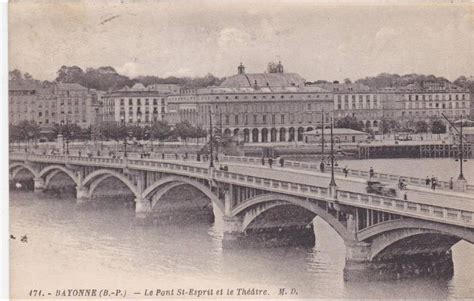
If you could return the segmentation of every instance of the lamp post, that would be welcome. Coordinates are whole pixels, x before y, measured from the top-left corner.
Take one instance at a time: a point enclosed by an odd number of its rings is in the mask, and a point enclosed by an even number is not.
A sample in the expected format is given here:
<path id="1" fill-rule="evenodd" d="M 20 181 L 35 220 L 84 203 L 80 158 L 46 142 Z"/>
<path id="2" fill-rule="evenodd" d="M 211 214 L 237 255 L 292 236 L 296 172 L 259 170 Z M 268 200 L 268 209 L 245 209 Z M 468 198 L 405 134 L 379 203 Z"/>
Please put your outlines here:
<path id="1" fill-rule="evenodd" d="M 321 152 L 321 160 L 324 164 L 325 147 L 325 143 L 324 139 L 325 139 L 324 133 L 325 127 L 325 119 L 324 110 L 322 110 L 322 133 L 321 137 L 322 141 Z"/>
<path id="2" fill-rule="evenodd" d="M 127 134 L 128 136 L 127 130 L 127 126 L 124 117 L 122 116 L 121 120 L 122 126 L 125 128 L 121 129 L 125 132 L 124 139 L 124 156 L 126 159 L 128 155 L 127 150 Z"/>
<path id="3" fill-rule="evenodd" d="M 463 133 L 463 115 L 461 115 L 460 122 L 460 127 L 458 131 L 458 129 L 443 113 L 441 114 L 444 118 L 458 134 L 459 136 L 459 146 L 458 154 L 456 154 L 460 157 L 457 159 L 455 159 L 460 161 L 459 169 L 459 173 L 458 180 L 461 182 L 465 182 L 466 180 L 463 174 L 464 151 L 463 146 L 464 148 L 463 142 L 464 138 Z"/>
<path id="4" fill-rule="evenodd" d="M 334 173 L 334 158 L 335 160 L 334 153 L 334 140 L 333 131 L 334 123 L 333 116 L 331 116 L 331 120 L 330 137 L 330 141 L 331 143 L 330 148 L 331 168 L 331 178 L 329 186 L 330 186 L 331 190 L 331 191 L 335 190 L 335 187 L 337 187 L 335 180 Z"/>
<path id="5" fill-rule="evenodd" d="M 210 168 L 214 168 L 213 155 L 213 133 L 212 116 L 212 111 L 210 106 L 209 109 L 209 115 L 210 129 L 209 127 L 210 135 L 210 142 L 209 140 L 210 148 L 210 161 L 209 166 Z"/>

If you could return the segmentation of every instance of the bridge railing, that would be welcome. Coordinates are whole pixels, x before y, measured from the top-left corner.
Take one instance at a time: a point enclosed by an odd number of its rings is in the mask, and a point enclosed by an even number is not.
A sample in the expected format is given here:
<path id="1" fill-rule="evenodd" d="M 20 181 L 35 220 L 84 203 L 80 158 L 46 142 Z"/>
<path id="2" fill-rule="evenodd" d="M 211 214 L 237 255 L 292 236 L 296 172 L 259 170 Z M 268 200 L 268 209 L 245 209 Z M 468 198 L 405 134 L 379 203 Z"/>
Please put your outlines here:
<path id="1" fill-rule="evenodd" d="M 474 226 L 474 212 L 446 207 L 437 206 L 433 205 L 405 200 L 339 190 L 337 193 L 337 200 L 343 203 L 350 205 L 408 216 L 441 221 L 470 227 Z M 302 184 L 290 181 L 283 181 L 218 170 L 214 170 L 213 178 L 223 182 L 239 184 L 243 186 L 259 188 L 263 190 L 272 191 L 317 199 L 323 199 L 331 201 L 328 188 Z M 98 163 L 114 167 L 123 167 L 128 166 L 136 168 L 145 167 L 161 168 L 179 174 L 198 177 L 208 177 L 209 170 L 205 168 L 170 162 L 165 162 L 135 159 L 127 159 L 125 163 L 123 159 L 104 158 L 100 157 L 96 158 L 73 156 L 49 155 L 30 155 L 28 159 L 40 162 L 65 163 Z M 16 160 L 25 160 L 25 154 L 11 154 L 10 158 Z"/>
<path id="2" fill-rule="evenodd" d="M 371 179 L 383 181 L 398 182 L 401 178 L 406 180 L 409 184 L 417 186 L 426 186 L 426 179 L 392 174 L 375 172 Z M 285 160 L 283 166 L 284 167 L 289 167 L 295 169 L 320 172 L 319 164 L 297 161 Z M 231 156 L 225 155 L 221 157 L 221 161 L 262 165 L 262 158 L 251 157 Z M 348 169 L 348 175 L 363 178 L 369 178 L 369 173 L 368 171 L 353 169 Z M 439 188 L 448 190 L 451 189 L 449 181 L 439 181 L 438 179 L 437 186 Z M 334 170 L 336 174 L 344 175 L 343 168 L 339 167 L 335 167 Z M 467 191 L 474 191 L 474 185 L 468 185 Z M 274 162 L 274 166 L 280 167 L 279 162 Z M 264 164 L 268 164 L 267 160 Z"/>
<path id="3" fill-rule="evenodd" d="M 215 170 L 214 173 L 214 179 L 237 184 L 245 186 L 249 186 L 282 193 L 287 193 L 300 195 L 305 197 L 322 198 L 329 198 L 329 191 L 327 187 L 311 186 L 289 181 L 284 181 L 269 179 L 253 176 L 230 172 Z"/>
<path id="4" fill-rule="evenodd" d="M 427 218 L 458 225 L 474 227 L 474 212 L 445 207 L 419 203 L 406 200 L 389 198 L 387 197 L 356 193 L 348 191 L 339 190 L 337 193 L 337 200 L 343 203 L 356 204 L 363 207 L 386 212 L 390 212 L 405 216 L 410 216 L 420 218 Z"/>

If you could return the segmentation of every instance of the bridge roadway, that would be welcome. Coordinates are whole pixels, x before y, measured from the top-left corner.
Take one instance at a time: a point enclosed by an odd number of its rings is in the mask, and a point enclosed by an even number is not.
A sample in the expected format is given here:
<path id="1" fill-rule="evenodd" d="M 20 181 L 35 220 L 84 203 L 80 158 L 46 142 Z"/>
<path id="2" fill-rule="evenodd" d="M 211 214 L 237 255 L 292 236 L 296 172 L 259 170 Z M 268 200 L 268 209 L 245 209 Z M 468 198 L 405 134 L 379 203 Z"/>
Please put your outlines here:
<path id="1" fill-rule="evenodd" d="M 210 199 L 215 209 L 220 210 L 223 216 L 223 247 L 233 246 L 259 236 L 259 240 L 274 242 L 280 239 L 286 243 L 314 243 L 311 221 L 315 215 L 323 219 L 339 234 L 346 244 L 346 266 L 344 273 L 346 280 L 368 279 L 376 274 L 385 275 L 382 270 L 389 266 L 394 270 L 405 269 L 406 261 L 410 261 L 409 267 L 417 267 L 402 275 L 433 274 L 432 266 L 439 266 L 435 274 L 452 274 L 451 246 L 462 239 L 474 244 L 474 194 L 443 190 L 434 191 L 414 185 L 408 185 L 406 201 L 402 197 L 390 198 L 366 193 L 366 178 L 336 175 L 337 188 L 328 187 L 331 174 L 288 167 L 273 167 L 224 161 L 216 162 L 216 169 L 209 169 L 208 163 L 190 160 L 128 159 L 116 159 L 100 157 L 10 154 L 11 180 L 20 171 L 25 169 L 34 176 L 35 188 L 44 189 L 57 173 L 66 173 L 76 184 L 78 200 L 90 200 L 95 189 L 105 178 L 114 177 L 126 184 L 135 195 L 137 218 L 149 216 L 167 191 L 181 185 L 191 185 L 198 189 Z M 218 170 L 221 163 L 228 166 L 228 171 Z M 405 263 L 400 266 L 393 262 L 394 258 Z"/>

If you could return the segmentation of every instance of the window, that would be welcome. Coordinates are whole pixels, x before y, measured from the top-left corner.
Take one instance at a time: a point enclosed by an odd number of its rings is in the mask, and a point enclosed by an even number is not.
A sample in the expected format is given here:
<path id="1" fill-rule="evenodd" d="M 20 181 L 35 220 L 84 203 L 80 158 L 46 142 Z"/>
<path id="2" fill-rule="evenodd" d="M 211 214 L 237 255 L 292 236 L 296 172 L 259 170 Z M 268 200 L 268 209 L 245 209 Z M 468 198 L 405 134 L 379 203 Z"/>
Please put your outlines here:
<path id="1" fill-rule="evenodd" d="M 266 117 L 265 113 L 262 117 L 264 125 L 266 122 Z"/>
<path id="2" fill-rule="evenodd" d="M 145 105 L 148 106 L 149 104 L 149 99 L 145 99 Z"/>
<path id="3" fill-rule="evenodd" d="M 137 106 L 140 106 L 141 104 L 141 99 L 137 99 Z"/>
<path id="4" fill-rule="evenodd" d="M 256 123 L 257 123 L 257 116 L 255 113 L 253 116 L 253 122 Z"/>
<path id="5" fill-rule="evenodd" d="M 132 106 L 133 104 L 133 100 L 131 99 L 129 99 L 129 105 Z"/>
<path id="6" fill-rule="evenodd" d="M 281 123 L 284 124 L 285 122 L 285 115 L 283 114 L 281 114 Z"/>
<path id="7" fill-rule="evenodd" d="M 120 99 L 120 105 L 123 106 L 124 106 L 124 99 Z"/>
<path id="8" fill-rule="evenodd" d="M 238 115 L 235 115 L 234 120 L 235 125 L 238 125 L 239 121 Z"/>

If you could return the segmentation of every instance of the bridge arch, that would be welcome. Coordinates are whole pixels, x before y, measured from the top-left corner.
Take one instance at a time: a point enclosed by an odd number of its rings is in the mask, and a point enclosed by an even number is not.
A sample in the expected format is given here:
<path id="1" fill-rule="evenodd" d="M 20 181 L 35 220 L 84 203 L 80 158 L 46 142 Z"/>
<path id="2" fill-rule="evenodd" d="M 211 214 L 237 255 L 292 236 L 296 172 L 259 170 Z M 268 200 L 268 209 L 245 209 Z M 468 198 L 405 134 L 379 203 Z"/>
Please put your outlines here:
<path id="1" fill-rule="evenodd" d="M 99 183 L 108 178 L 111 177 L 117 178 L 119 180 L 129 188 L 136 197 L 139 197 L 140 195 L 136 186 L 124 175 L 118 172 L 113 170 L 104 169 L 100 169 L 93 172 L 86 177 L 83 182 L 82 185 L 86 187 L 89 186 L 92 188 L 88 195 L 97 187 Z"/>
<path id="2" fill-rule="evenodd" d="M 20 170 L 25 169 L 29 171 L 35 178 L 39 176 L 39 174 L 33 167 L 28 165 L 24 163 L 14 163 L 9 166 L 9 170 L 13 171 L 12 172 L 12 178 L 16 178 L 15 177 L 18 173 Z"/>
<path id="3" fill-rule="evenodd" d="M 151 199 L 155 193 L 159 193 L 159 197 L 155 198 L 156 200 L 151 204 L 151 208 L 154 208 L 164 194 L 170 190 L 178 186 L 183 185 L 188 185 L 192 186 L 200 191 L 210 199 L 212 203 L 216 205 L 223 214 L 224 210 L 224 205 L 222 201 L 207 187 L 199 182 L 185 177 L 177 176 L 169 176 L 159 180 L 147 188 L 142 194 L 142 199 Z M 156 190 L 161 189 L 158 191 Z"/>
<path id="4" fill-rule="evenodd" d="M 319 207 L 318 205 L 307 200 L 283 194 L 272 193 L 257 196 L 243 203 L 236 207 L 231 211 L 231 215 L 234 216 L 245 214 L 248 210 L 255 206 L 262 204 L 265 207 L 261 207 L 256 214 L 244 223 L 247 226 L 256 218 L 266 211 L 277 206 L 294 205 L 305 209 L 313 213 L 321 218 L 335 230 L 344 241 L 355 241 L 355 235 L 348 231 L 345 226 L 323 208 Z M 242 230 L 246 230 L 244 226 Z"/>
<path id="5" fill-rule="evenodd" d="M 398 244 L 403 244 L 406 252 L 410 252 L 415 248 L 420 249 L 423 238 L 430 241 L 431 247 L 429 251 L 435 251 L 434 240 L 439 244 L 437 251 L 447 251 L 456 243 L 462 239 L 474 244 L 474 233 L 466 228 L 452 225 L 435 223 L 428 221 L 413 219 L 402 219 L 383 222 L 360 231 L 357 236 L 360 241 L 371 242 L 371 251 L 370 260 L 386 256 L 389 252 L 393 253 Z"/>
<path id="6" fill-rule="evenodd" d="M 67 175 L 73 180 L 77 187 L 81 184 L 80 183 L 78 176 L 72 171 L 60 165 L 50 165 L 40 171 L 38 177 L 42 177 L 48 174 L 48 173 L 52 171 L 55 173 L 51 177 L 47 177 L 47 181 L 45 181 L 45 185 L 47 188 L 47 186 L 54 175 L 56 175 L 57 171 L 61 171 Z"/>

